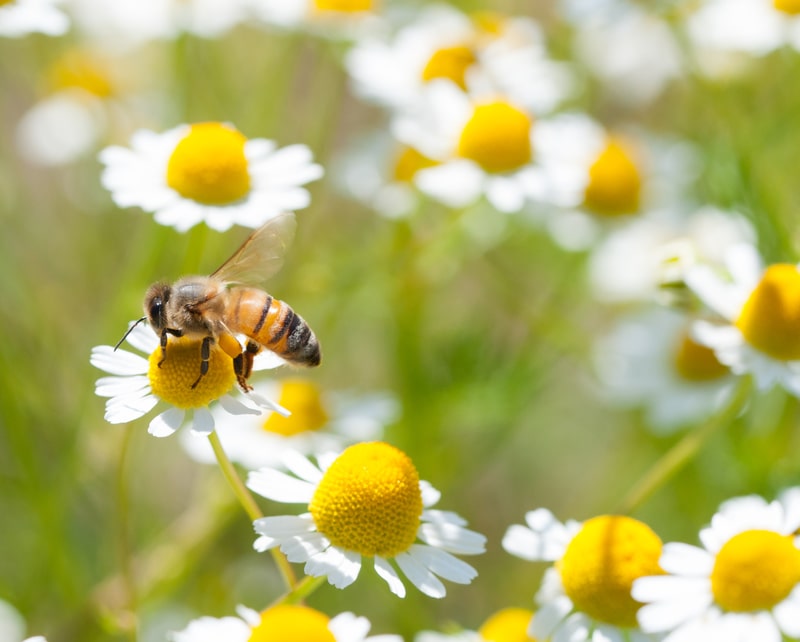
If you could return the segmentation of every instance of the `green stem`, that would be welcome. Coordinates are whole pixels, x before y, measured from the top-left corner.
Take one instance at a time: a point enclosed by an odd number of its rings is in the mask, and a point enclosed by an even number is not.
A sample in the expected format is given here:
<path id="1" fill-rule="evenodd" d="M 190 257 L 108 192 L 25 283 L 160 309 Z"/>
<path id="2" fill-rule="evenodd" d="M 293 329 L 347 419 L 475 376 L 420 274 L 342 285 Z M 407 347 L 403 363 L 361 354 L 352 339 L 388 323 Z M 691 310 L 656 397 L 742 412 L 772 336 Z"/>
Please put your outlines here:
<path id="1" fill-rule="evenodd" d="M 325 575 L 316 577 L 306 575 L 289 593 L 278 599 L 272 606 L 283 604 L 297 604 L 304 600 L 325 582 Z"/>
<path id="2" fill-rule="evenodd" d="M 131 424 L 126 424 L 117 470 L 116 488 L 117 492 L 119 552 L 121 560 L 121 573 L 125 589 L 127 606 L 127 613 L 119 615 L 119 623 L 127 632 L 132 642 L 136 642 L 138 635 L 138 593 L 132 561 L 132 551 L 130 539 L 130 501 L 128 485 L 128 473 L 129 453 L 134 431 Z"/>
<path id="3" fill-rule="evenodd" d="M 221 470 L 238 500 L 252 522 L 264 516 L 252 495 L 243 482 L 224 450 L 216 432 L 212 431 L 209 435 L 209 440 Z M 271 553 L 288 589 L 292 591 L 296 588 L 298 583 L 293 570 L 287 559 L 278 549 L 274 548 Z"/>
<path id="4" fill-rule="evenodd" d="M 616 514 L 630 514 L 640 507 L 647 499 L 664 485 L 685 465 L 696 455 L 704 444 L 719 430 L 729 425 L 737 417 L 747 400 L 753 385 L 749 377 L 743 377 L 726 405 L 697 430 L 688 433 L 656 462 L 631 490 L 618 507 Z"/>

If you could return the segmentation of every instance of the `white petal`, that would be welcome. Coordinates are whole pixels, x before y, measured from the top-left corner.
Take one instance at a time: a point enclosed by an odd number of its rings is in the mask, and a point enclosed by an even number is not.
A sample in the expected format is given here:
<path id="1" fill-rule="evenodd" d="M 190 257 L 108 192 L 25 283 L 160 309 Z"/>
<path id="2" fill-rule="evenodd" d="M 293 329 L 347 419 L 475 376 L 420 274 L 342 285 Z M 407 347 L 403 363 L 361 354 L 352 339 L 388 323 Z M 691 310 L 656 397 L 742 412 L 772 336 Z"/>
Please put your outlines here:
<path id="1" fill-rule="evenodd" d="M 535 639 L 542 640 L 546 640 L 550 638 L 558 626 L 573 609 L 573 605 L 570 599 L 566 596 L 562 596 L 543 605 L 536 611 L 528 629 L 529 635 Z"/>
<path id="2" fill-rule="evenodd" d="M 454 161 L 421 170 L 415 174 L 414 181 L 420 190 L 449 207 L 456 208 L 462 208 L 476 201 L 482 193 L 485 174 L 478 166 L 470 161 Z"/>
<path id="3" fill-rule="evenodd" d="M 132 376 L 120 377 L 118 376 L 104 377 L 97 380 L 95 386 L 95 394 L 102 397 L 115 397 L 131 393 L 140 393 L 149 389 L 149 380 L 147 376 L 143 375 L 141 376 Z"/>
<path id="4" fill-rule="evenodd" d="M 201 435 L 207 435 L 214 431 L 215 423 L 212 413 L 206 408 L 202 407 L 194 409 L 191 430 L 195 433 Z"/>
<path id="5" fill-rule="evenodd" d="M 520 184 L 515 178 L 502 176 L 493 176 L 487 180 L 486 187 L 486 196 L 491 205 L 499 211 L 505 213 L 512 213 L 520 211 L 525 203 L 525 194 Z"/>
<path id="6" fill-rule="evenodd" d="M 405 598 L 406 592 L 404 585 L 394 569 L 388 561 L 378 556 L 374 556 L 374 567 L 377 574 L 386 581 L 389 586 L 391 592 L 401 598 Z"/>
<path id="7" fill-rule="evenodd" d="M 705 304 L 728 320 L 733 320 L 739 315 L 743 303 L 739 289 L 723 281 L 708 265 L 697 265 L 687 271 L 685 281 L 687 285 Z"/>
<path id="8" fill-rule="evenodd" d="M 699 616 L 708 609 L 712 602 L 710 591 L 704 598 L 694 595 L 684 597 L 677 595 L 672 600 L 647 604 L 641 607 L 637 613 L 637 617 L 641 630 L 647 633 L 664 632 L 674 629 L 681 624 Z"/>
<path id="9" fill-rule="evenodd" d="M 668 573 L 690 577 L 700 577 L 707 578 L 713 569 L 714 561 L 714 556 L 701 548 L 687 544 L 677 542 L 664 545 L 659 563 L 663 569 Z"/>
<path id="10" fill-rule="evenodd" d="M 350 612 L 344 612 L 329 620 L 328 627 L 337 642 L 358 642 L 364 639 L 368 635 L 371 625 L 368 619 L 364 617 L 358 617 Z"/>
<path id="11" fill-rule="evenodd" d="M 423 506 L 426 508 L 433 506 L 441 499 L 441 492 L 436 489 L 427 481 L 421 480 L 420 483 L 420 490 L 422 494 Z"/>
<path id="12" fill-rule="evenodd" d="M 427 546 L 417 545 L 412 545 L 409 550 L 410 554 L 432 572 L 446 580 L 462 584 L 469 584 L 477 575 L 477 571 L 470 565 L 443 550 Z"/>
<path id="13" fill-rule="evenodd" d="M 323 474 L 309 459 L 300 453 L 294 450 L 287 450 L 281 458 L 287 469 L 301 479 L 309 483 L 316 485 L 321 481 Z"/>
<path id="14" fill-rule="evenodd" d="M 800 585 L 797 585 L 787 598 L 773 608 L 772 612 L 779 627 L 784 634 L 791 638 L 800 638 Z"/>
<path id="15" fill-rule="evenodd" d="M 149 393 L 142 396 L 129 396 L 112 398 L 107 401 L 104 418 L 110 423 L 116 424 L 129 422 L 139 418 L 151 411 L 158 404 L 158 399 Z"/>
<path id="16" fill-rule="evenodd" d="M 149 369 L 149 364 L 147 360 L 140 356 L 123 350 L 115 350 L 110 346 L 103 345 L 94 347 L 91 352 L 90 363 L 94 366 L 110 374 L 117 375 L 146 375 Z"/>
<path id="17" fill-rule="evenodd" d="M 148 428 L 148 432 L 155 437 L 166 437 L 172 435 L 182 424 L 185 418 L 185 410 L 173 407 L 168 409 L 155 417 L 150 423 Z"/>
<path id="18" fill-rule="evenodd" d="M 414 557 L 408 553 L 401 553 L 394 558 L 400 568 L 409 580 L 422 592 L 430 597 L 437 598 L 443 598 L 446 594 L 446 590 L 441 581 L 437 578 Z"/>
<path id="19" fill-rule="evenodd" d="M 479 533 L 461 527 L 455 524 L 443 523 L 422 523 L 418 530 L 418 537 L 427 544 L 453 553 L 467 555 L 480 554 L 485 552 L 486 537 Z"/>
<path id="20" fill-rule="evenodd" d="M 337 547 L 331 546 L 323 552 L 315 555 L 307 561 L 304 570 L 306 574 L 314 576 L 327 576 L 328 582 L 337 588 L 344 588 L 354 582 L 358 575 L 361 567 L 361 554 L 341 550 Z"/>
<path id="21" fill-rule="evenodd" d="M 296 537 L 285 541 L 281 544 L 281 550 L 290 562 L 299 563 L 303 563 L 307 562 L 314 557 L 323 553 L 330 548 L 331 544 L 329 540 L 319 533 L 313 532 L 300 537 Z"/>
<path id="22" fill-rule="evenodd" d="M 175 642 L 211 642 L 217 640 L 223 640 L 227 642 L 247 642 L 252 632 L 250 626 L 239 618 L 233 617 L 216 618 L 212 617 L 201 617 L 191 622 L 184 630 L 172 633 L 169 639 Z"/>
<path id="23" fill-rule="evenodd" d="M 311 500 L 316 489 L 316 485 L 296 478 L 274 469 L 263 468 L 258 471 L 249 473 L 247 480 L 247 487 L 265 498 L 284 503 L 297 503 L 308 504 Z"/>
<path id="24" fill-rule="evenodd" d="M 262 414 L 260 410 L 252 408 L 240 402 L 240 401 L 229 395 L 224 395 L 218 399 L 220 405 L 228 414 L 235 415 L 257 415 Z"/>
<path id="25" fill-rule="evenodd" d="M 661 576 L 652 576 L 639 578 L 634 581 L 632 589 L 632 596 L 639 602 L 670 602 L 674 600 L 680 600 L 686 597 L 691 597 L 699 603 L 704 602 L 706 597 L 711 595 L 710 579 L 706 577 L 684 577 L 665 575 Z"/>

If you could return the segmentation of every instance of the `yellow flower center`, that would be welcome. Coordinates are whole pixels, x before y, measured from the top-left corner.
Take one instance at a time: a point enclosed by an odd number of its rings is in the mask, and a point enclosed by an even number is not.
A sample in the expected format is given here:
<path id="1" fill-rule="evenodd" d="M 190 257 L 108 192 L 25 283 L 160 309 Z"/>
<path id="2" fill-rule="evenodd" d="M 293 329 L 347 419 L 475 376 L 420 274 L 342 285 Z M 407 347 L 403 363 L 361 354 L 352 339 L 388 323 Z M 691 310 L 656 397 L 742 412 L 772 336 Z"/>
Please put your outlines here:
<path id="1" fill-rule="evenodd" d="M 324 614 L 309 607 L 298 605 L 279 605 L 267 609 L 261 613 L 261 621 L 253 630 L 247 642 L 336 642 L 335 637 L 329 629 L 329 618 Z"/>
<path id="2" fill-rule="evenodd" d="M 101 62 L 82 52 L 73 51 L 66 54 L 53 65 L 49 73 L 49 83 L 55 91 L 71 88 L 78 88 L 101 98 L 107 98 L 115 93 L 108 71 Z"/>
<path id="3" fill-rule="evenodd" d="M 685 332 L 681 338 L 675 354 L 674 363 L 677 372 L 683 379 L 693 382 L 711 381 L 726 375 L 729 371 L 727 367 L 719 362 L 713 350 L 692 340 Z"/>
<path id="4" fill-rule="evenodd" d="M 598 156 L 589 168 L 589 181 L 584 194 L 584 203 L 587 208 L 601 215 L 614 216 L 634 213 L 639 209 L 642 183 L 641 173 L 630 151 L 619 141 L 612 138 Z"/>
<path id="5" fill-rule="evenodd" d="M 776 264 L 767 268 L 760 282 L 749 296 L 735 324 L 749 343 L 758 349 L 777 359 L 784 360 L 800 360 L 800 273 L 794 265 L 786 264 Z"/>
<path id="6" fill-rule="evenodd" d="M 779 11 L 783 12 L 790 15 L 796 15 L 800 14 L 800 0 L 773 0 L 774 7 Z"/>
<path id="7" fill-rule="evenodd" d="M 435 79 L 449 79 L 459 86 L 462 90 L 466 90 L 466 70 L 477 61 L 474 51 L 469 46 L 461 45 L 437 50 L 430 58 L 422 72 L 422 78 L 425 83 Z"/>
<path id="8" fill-rule="evenodd" d="M 564 555 L 557 564 L 565 591 L 578 610 L 599 621 L 619 627 L 633 627 L 637 626 L 636 613 L 641 605 L 630 596 L 633 581 L 638 578 L 662 573 L 658 562 L 662 549 L 662 542 L 654 532 L 644 523 L 626 516 L 600 516 L 586 521 L 577 535 L 572 539 Z"/>
<path id="9" fill-rule="evenodd" d="M 412 147 L 403 147 L 395 161 L 393 176 L 396 181 L 410 183 L 417 172 L 423 169 L 437 165 L 437 162 L 427 157 Z"/>
<path id="10" fill-rule="evenodd" d="M 533 616 L 533 612 L 529 610 L 520 608 L 506 608 L 495 613 L 487 619 L 478 631 L 482 639 L 488 642 L 535 642 L 535 640 L 527 635 L 527 630 Z"/>
<path id="11" fill-rule="evenodd" d="M 205 407 L 228 392 L 236 381 L 232 359 L 214 344 L 211 348 L 208 371 L 192 389 L 193 384 L 198 381 L 201 371 L 201 341 L 186 338 L 171 337 L 167 345 L 166 356 L 162 363 L 162 352 L 160 346 L 150 355 L 148 376 L 153 394 L 157 397 L 176 407 L 185 409 Z"/>
<path id="12" fill-rule="evenodd" d="M 792 538 L 772 531 L 749 530 L 732 537 L 717 554 L 711 577 L 712 590 L 716 603 L 725 610 L 736 612 L 749 612 L 771 609 L 787 597 L 800 580 L 800 551 L 794 546 Z"/>
<path id="13" fill-rule="evenodd" d="M 0 0 L 0 6 L 4 6 L 5 5 L 10 4 L 16 0 Z"/>
<path id="14" fill-rule="evenodd" d="M 472 115 L 462 131 L 458 144 L 458 155 L 474 161 L 489 172 L 502 172 L 516 170 L 530 161 L 532 157 L 530 135 L 532 120 L 526 113 L 506 102 L 499 101 L 476 106 Z"/>
<path id="15" fill-rule="evenodd" d="M 368 12 L 373 10 L 374 3 L 373 0 L 314 0 L 313 5 L 316 10 L 322 12 L 356 13 L 361 12 Z"/>
<path id="16" fill-rule="evenodd" d="M 407 550 L 415 541 L 423 506 L 418 473 L 409 457 L 394 447 L 382 442 L 369 442 L 354 445 L 346 449 L 326 471 L 313 496 L 309 508 L 319 532 L 326 536 L 336 546 L 368 556 L 392 557 Z"/>
<path id="17" fill-rule="evenodd" d="M 323 405 L 319 388 L 310 381 L 299 379 L 282 381 L 279 404 L 290 411 L 291 415 L 286 417 L 274 412 L 269 415 L 263 425 L 265 431 L 279 434 L 285 436 L 290 436 L 309 431 L 314 431 L 323 427 L 328 421 L 328 416 Z"/>
<path id="18" fill-rule="evenodd" d="M 232 203 L 244 197 L 250 189 L 250 178 L 244 147 L 247 140 L 242 134 L 233 128 L 221 123 L 210 122 L 191 125 L 190 131 L 176 146 L 169 160 L 167 170 L 167 184 L 184 197 L 208 205 L 220 205 Z"/>
<path id="19" fill-rule="evenodd" d="M 480 33 L 493 37 L 501 36 L 507 27 L 508 19 L 501 13 L 490 11 L 476 11 L 470 15 L 471 20 Z"/>

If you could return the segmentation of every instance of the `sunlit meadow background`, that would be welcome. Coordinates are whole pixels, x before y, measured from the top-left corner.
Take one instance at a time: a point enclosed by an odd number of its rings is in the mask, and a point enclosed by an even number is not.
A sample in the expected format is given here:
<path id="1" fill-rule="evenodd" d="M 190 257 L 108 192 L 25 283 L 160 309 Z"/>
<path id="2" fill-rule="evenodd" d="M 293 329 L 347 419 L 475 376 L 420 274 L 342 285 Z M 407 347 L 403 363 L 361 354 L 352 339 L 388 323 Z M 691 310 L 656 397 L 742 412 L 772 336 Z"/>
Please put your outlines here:
<path id="1" fill-rule="evenodd" d="M 456 625 L 475 629 L 492 611 L 505 606 L 530 607 L 544 566 L 522 562 L 501 550 L 500 537 L 529 510 L 544 505 L 562 519 L 581 519 L 616 510 L 625 495 L 679 437 L 654 437 L 638 412 L 616 408 L 605 399 L 591 363 L 594 341 L 624 310 L 595 302 L 586 281 L 586 254 L 566 252 L 521 218 L 497 213 L 484 203 L 458 212 L 425 200 L 408 220 L 387 221 L 337 190 L 335 176 L 344 151 L 360 136 L 386 125 L 385 113 L 353 97 L 341 61 L 347 45 L 302 34 L 241 25 L 217 40 L 190 36 L 148 44 L 121 62 L 118 71 L 140 90 L 141 109 L 112 131 L 106 143 L 125 144 L 136 127 L 163 131 L 181 122 L 228 120 L 247 136 L 308 144 L 327 175 L 310 186 L 312 206 L 298 213 L 298 233 L 282 272 L 272 280 L 269 291 L 292 304 L 314 328 L 323 346 L 324 364 L 310 375 L 325 390 L 393 392 L 402 406 L 402 417 L 386 429 L 385 439 L 409 453 L 422 475 L 444 493 L 440 507 L 458 512 L 489 538 L 487 554 L 469 560 L 480 572 L 471 586 L 448 585 L 448 596 L 437 602 L 411 588 L 405 600 L 396 599 L 370 568 L 346 591 L 323 585 L 308 603 L 332 615 L 347 609 L 371 618 L 374 633 L 400 633 L 410 640 L 415 631 Z M 217 469 L 190 461 L 176 437 L 161 440 L 148 436 L 144 419 L 127 426 L 108 425 L 93 385 L 100 373 L 88 364 L 91 346 L 115 343 L 131 319 L 138 318 L 146 285 L 186 273 L 209 273 L 245 238 L 243 227 L 219 234 L 201 225 L 184 234 L 159 226 L 138 209 L 119 210 L 99 182 L 101 167 L 94 154 L 61 168 L 39 168 L 22 160 L 15 143 L 16 123 L 46 89 L 48 66 L 78 39 L 70 34 L 55 39 L 40 35 L 0 40 L 0 480 L 0 596 L 23 612 L 31 633 L 44 633 L 50 642 L 127 640 L 137 617 L 142 640 L 153 641 L 200 615 L 229 615 L 239 603 L 261 609 L 281 594 L 272 558 L 252 551 L 253 529 Z M 702 159 L 692 191 L 697 201 L 737 209 L 752 219 L 767 260 L 797 261 L 800 55 L 784 50 L 760 61 L 759 72 L 719 84 L 689 73 L 648 106 L 623 108 L 576 62 L 579 89 L 571 104 L 609 125 L 629 123 L 695 143 Z M 769 496 L 799 480 L 797 400 L 778 392 L 763 396 L 733 427 L 714 437 L 688 465 L 635 512 L 665 540 L 693 541 L 722 499 L 754 492 Z M 491 9 L 540 19 L 556 59 L 572 60 L 572 31 L 546 1 L 459 2 L 463 10 Z M 129 579 L 136 577 L 137 603 L 129 604 Z"/>

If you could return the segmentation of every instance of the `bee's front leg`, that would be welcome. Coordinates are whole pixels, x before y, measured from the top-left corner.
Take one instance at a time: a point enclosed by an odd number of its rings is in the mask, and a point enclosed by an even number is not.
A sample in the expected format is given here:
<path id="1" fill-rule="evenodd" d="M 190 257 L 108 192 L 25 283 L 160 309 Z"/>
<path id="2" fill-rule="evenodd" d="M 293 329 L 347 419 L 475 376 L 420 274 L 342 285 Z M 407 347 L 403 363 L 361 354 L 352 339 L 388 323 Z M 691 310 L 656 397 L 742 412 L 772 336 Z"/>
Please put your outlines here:
<path id="1" fill-rule="evenodd" d="M 210 345 L 213 340 L 213 336 L 205 336 L 201 344 L 201 355 L 200 374 L 196 380 L 191 386 L 192 389 L 196 388 L 204 375 L 206 375 L 209 369 L 210 351 Z"/>
<path id="2" fill-rule="evenodd" d="M 160 338 L 160 344 L 162 357 L 157 366 L 160 368 L 166 359 L 166 352 L 168 337 L 168 335 L 172 335 L 178 337 L 183 336 L 183 332 L 179 329 L 168 328 L 164 328 L 161 333 Z"/>

